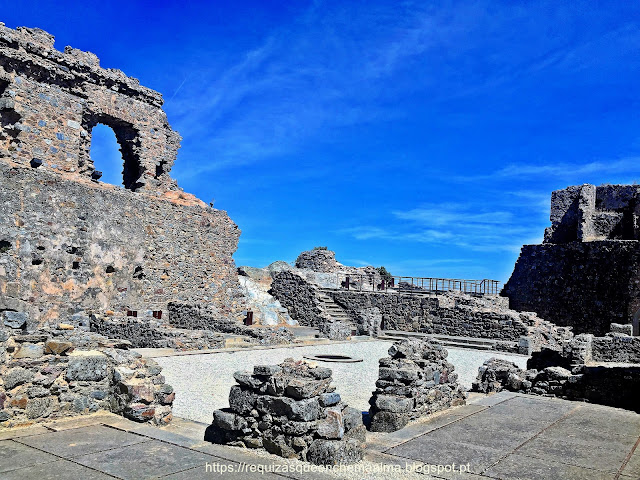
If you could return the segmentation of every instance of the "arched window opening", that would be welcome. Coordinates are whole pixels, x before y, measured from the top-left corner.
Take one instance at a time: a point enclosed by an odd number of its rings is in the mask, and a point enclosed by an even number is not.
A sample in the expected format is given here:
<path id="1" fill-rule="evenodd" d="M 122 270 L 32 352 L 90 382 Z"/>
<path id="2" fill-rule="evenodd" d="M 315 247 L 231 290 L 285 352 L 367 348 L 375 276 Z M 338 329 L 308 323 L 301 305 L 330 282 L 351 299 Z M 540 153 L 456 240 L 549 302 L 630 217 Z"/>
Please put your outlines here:
<path id="1" fill-rule="evenodd" d="M 124 159 L 114 130 L 110 127 L 99 122 L 91 131 L 91 138 L 90 157 L 93 163 L 95 170 L 103 173 L 99 181 L 120 186 L 124 184 L 123 179 Z"/>

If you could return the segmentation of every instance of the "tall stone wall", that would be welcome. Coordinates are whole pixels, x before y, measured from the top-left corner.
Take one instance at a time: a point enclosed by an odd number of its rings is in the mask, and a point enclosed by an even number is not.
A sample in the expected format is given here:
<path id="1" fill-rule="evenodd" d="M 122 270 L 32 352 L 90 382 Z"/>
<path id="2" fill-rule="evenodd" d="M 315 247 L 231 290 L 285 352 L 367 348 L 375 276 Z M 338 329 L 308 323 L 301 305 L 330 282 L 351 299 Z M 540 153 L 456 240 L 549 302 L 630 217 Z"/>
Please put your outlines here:
<path id="1" fill-rule="evenodd" d="M 602 336 L 608 331 L 611 323 L 631 324 L 640 310 L 640 187 L 633 185 L 607 185 L 603 186 L 581 185 L 553 192 L 551 203 L 551 227 L 546 229 L 544 243 L 540 245 L 524 245 L 511 277 L 505 286 L 503 294 L 509 297 L 511 308 L 522 311 L 534 311 L 546 319 L 560 325 L 571 326 L 576 333 L 591 333 Z M 639 330 L 636 319 L 636 335 Z"/>
<path id="2" fill-rule="evenodd" d="M 224 211 L 214 210 L 189 194 L 183 193 L 169 176 L 179 145 L 180 136 L 172 130 L 162 109 L 163 97 L 118 70 L 100 68 L 96 55 L 67 47 L 63 53 L 54 49 L 54 37 L 39 29 L 19 28 L 13 31 L 0 23 L 0 310 L 27 311 L 30 315 L 30 329 L 68 319 L 78 313 L 126 315 L 128 311 L 150 317 L 153 311 L 166 322 L 169 302 L 206 305 L 212 315 L 228 316 L 237 304 L 240 294 L 233 257 L 240 231 Z M 123 188 L 97 182 L 98 175 L 89 154 L 92 127 L 101 122 L 113 128 L 123 154 Z"/>
<path id="3" fill-rule="evenodd" d="M 109 186 L 67 179 L 49 171 L 8 165 L 0 160 L 0 240 L 4 246 L 0 254 L 0 308 L 28 311 L 36 324 L 57 322 L 79 312 L 94 312 L 163 311 L 166 319 L 168 302 L 205 303 L 217 308 L 221 315 L 230 313 L 237 298 L 237 275 L 232 257 L 240 232 L 225 212 L 198 205 L 183 205 L 176 201 L 136 194 Z"/>

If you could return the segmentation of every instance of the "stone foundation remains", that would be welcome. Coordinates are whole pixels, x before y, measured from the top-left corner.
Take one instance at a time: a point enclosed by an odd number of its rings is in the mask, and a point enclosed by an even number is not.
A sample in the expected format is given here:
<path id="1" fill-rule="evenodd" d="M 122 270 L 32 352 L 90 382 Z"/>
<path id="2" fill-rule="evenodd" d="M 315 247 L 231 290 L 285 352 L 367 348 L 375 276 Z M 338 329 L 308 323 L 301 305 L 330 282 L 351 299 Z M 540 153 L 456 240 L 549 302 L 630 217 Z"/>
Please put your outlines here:
<path id="1" fill-rule="evenodd" d="M 573 400 L 585 401 L 632 410 L 640 412 L 640 407 L 637 401 L 637 393 L 640 389 L 640 359 L 637 338 L 615 333 L 606 337 L 595 337 L 590 334 L 581 334 L 564 343 L 562 351 L 544 349 L 534 353 L 527 363 L 528 370 L 524 371 L 511 362 L 494 358 L 487 360 L 480 369 L 472 388 L 476 392 L 490 393 L 505 390 L 523 393 L 558 397 Z"/>
<path id="2" fill-rule="evenodd" d="M 391 432 L 401 429 L 410 421 L 451 407 L 465 404 L 466 394 L 457 382 L 457 375 L 452 364 L 447 361 L 448 352 L 443 346 L 434 341 L 404 340 L 393 344 L 388 351 L 390 356 L 379 360 L 379 377 L 376 383 L 376 388 L 370 401 L 371 430 L 375 432 Z"/>
<path id="3" fill-rule="evenodd" d="M 288 458 L 296 458 L 323 465 L 351 464 L 362 460 L 365 431 L 361 412 L 344 404 L 332 385 L 331 370 L 288 358 L 280 365 L 255 366 L 252 373 L 240 371 L 233 375 L 238 385 L 232 387 L 229 397 L 230 408 L 214 411 L 213 423 L 207 430 L 205 439 L 212 442 L 251 448 L 263 448 L 271 453 Z"/>
<path id="4" fill-rule="evenodd" d="M 544 243 L 540 245 L 524 245 L 511 277 L 505 286 L 503 294 L 509 297 L 511 309 L 537 312 L 542 317 L 558 325 L 572 326 L 575 333 L 590 333 L 601 336 L 609 331 L 609 324 L 613 322 L 621 324 L 635 323 L 634 335 L 640 334 L 640 279 L 638 275 L 640 264 L 640 185 L 609 185 L 597 186 L 586 184 L 552 192 L 550 218 L 553 225 L 546 229 Z"/>
<path id="5" fill-rule="evenodd" d="M 19 328 L 9 328 L 7 318 L 0 327 L 0 428 L 27 425 L 36 422 L 71 416 L 81 415 L 103 410 L 121 414 L 132 420 L 163 425 L 172 420 L 172 405 L 175 395 L 171 386 L 166 384 L 159 365 L 151 359 L 144 359 L 138 354 L 128 350 L 129 343 L 121 340 L 111 340 L 103 336 L 73 329 L 68 325 L 61 325 L 59 329 L 42 329 L 34 333 L 27 333 Z M 10 320 L 19 318 L 20 314 L 9 315 Z"/>

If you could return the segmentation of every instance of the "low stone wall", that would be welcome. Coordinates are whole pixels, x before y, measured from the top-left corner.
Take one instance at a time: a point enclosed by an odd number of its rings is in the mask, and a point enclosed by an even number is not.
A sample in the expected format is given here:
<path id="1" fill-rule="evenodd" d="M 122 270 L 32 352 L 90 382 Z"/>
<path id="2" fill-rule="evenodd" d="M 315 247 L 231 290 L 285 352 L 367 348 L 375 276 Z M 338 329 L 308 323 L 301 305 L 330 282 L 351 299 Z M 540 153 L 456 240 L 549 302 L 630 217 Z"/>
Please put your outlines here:
<path id="1" fill-rule="evenodd" d="M 376 383 L 376 388 L 370 401 L 371 430 L 377 432 L 389 432 L 401 429 L 411 420 L 454 406 L 465 404 L 466 395 L 457 382 L 457 375 L 454 371 L 454 366 L 446 360 L 449 352 L 437 342 L 412 340 L 404 340 L 393 344 L 388 351 L 390 356 L 379 360 L 379 377 Z"/>
<path id="2" fill-rule="evenodd" d="M 205 439 L 211 442 L 252 448 L 263 448 L 271 453 L 287 458 L 296 458 L 323 465 L 352 464 L 362 459 L 365 433 L 361 412 L 344 404 L 332 384 L 332 370 L 288 359 L 279 365 L 255 366 L 252 373 L 240 371 L 233 374 L 237 384 L 231 388 L 229 399 L 230 408 L 214 411 L 212 424 L 207 430 Z"/>
<path id="3" fill-rule="evenodd" d="M 288 344 L 293 342 L 295 338 L 292 332 L 285 327 L 249 327 L 237 321 L 232 320 L 216 315 L 207 309 L 206 306 L 182 303 L 172 302 L 168 304 L 170 325 L 187 330 L 194 329 L 206 330 L 214 332 L 224 333 L 247 336 L 248 342 L 263 345 Z"/>
<path id="4" fill-rule="evenodd" d="M 635 363 L 640 364 L 640 337 L 636 337 L 620 334 L 610 334 L 604 337 L 594 337 L 591 342 L 591 357 L 593 362 L 606 362 Z"/>
<path id="5" fill-rule="evenodd" d="M 34 333 L 27 333 L 22 330 L 0 327 L 0 428 L 17 426 L 56 418 L 80 415 L 105 410 L 120 414 L 135 421 L 165 424 L 171 421 L 174 395 L 172 387 L 166 384 L 159 365 L 151 359 L 145 359 L 135 352 L 128 350 L 129 342 L 109 339 L 98 334 L 66 329 L 70 326 L 61 325 L 61 329 L 42 330 Z"/>
<path id="6" fill-rule="evenodd" d="M 620 365 L 616 364 L 590 365 L 582 365 L 569 370 L 560 366 L 550 366 L 541 370 L 531 369 L 524 371 L 511 362 L 500 359 L 493 358 L 486 361 L 480 369 L 477 378 L 473 384 L 472 390 L 484 393 L 491 393 L 503 390 L 529 394 L 552 396 L 572 400 L 584 401 L 636 411 L 640 413 L 637 394 L 640 389 L 640 365 Z"/>
<path id="7" fill-rule="evenodd" d="M 121 337 L 129 339 L 133 348 L 171 348 L 179 350 L 193 350 L 223 348 L 225 344 L 224 336 L 210 330 L 198 330 L 171 328 L 159 322 L 148 319 L 129 317 L 112 318 L 108 317 L 97 317 L 93 316 L 90 321 L 91 330 L 107 337 Z"/>

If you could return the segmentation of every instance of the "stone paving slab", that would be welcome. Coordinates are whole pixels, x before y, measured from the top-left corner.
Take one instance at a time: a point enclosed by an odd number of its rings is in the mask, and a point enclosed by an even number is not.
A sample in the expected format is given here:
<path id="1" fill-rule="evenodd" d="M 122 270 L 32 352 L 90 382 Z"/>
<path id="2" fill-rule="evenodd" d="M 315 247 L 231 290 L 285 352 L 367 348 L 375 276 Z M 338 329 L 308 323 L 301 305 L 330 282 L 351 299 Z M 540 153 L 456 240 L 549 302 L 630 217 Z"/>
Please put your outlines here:
<path id="1" fill-rule="evenodd" d="M 425 434 L 399 444 L 385 451 L 389 455 L 431 464 L 469 463 L 472 472 L 482 478 L 539 480 L 544 479 L 640 479 L 640 453 L 631 455 L 640 439 L 640 415 L 623 410 L 550 398 L 511 394 L 501 396 L 491 401 L 480 402 L 486 409 L 431 430 L 427 421 L 424 426 Z M 473 478 L 472 475 L 456 473 L 438 475 L 446 479 Z"/>
<path id="2" fill-rule="evenodd" d="M 557 436 L 540 435 L 518 450 L 518 453 L 544 461 L 550 460 L 594 470 L 610 473 L 617 473 L 633 446 L 632 442 L 624 444 L 618 443 L 611 445 L 599 438 L 572 438 Z"/>
<path id="3" fill-rule="evenodd" d="M 410 423 L 405 427 L 394 432 L 375 435 L 375 439 L 367 439 L 367 449 L 382 452 L 394 446 L 458 421 L 463 418 L 474 414 L 489 407 L 477 405 L 465 405 L 448 410 L 443 411 L 424 420 L 418 420 Z"/>
<path id="4" fill-rule="evenodd" d="M 132 445 L 149 440 L 144 437 L 101 425 L 94 425 L 44 434 L 16 439 L 18 442 L 67 459 L 93 453 Z"/>
<path id="5" fill-rule="evenodd" d="M 40 464 L 49 463 L 58 460 L 56 456 L 35 449 L 12 440 L 4 440 L 0 442 L 0 468 L 1 478 L 9 471 L 28 466 Z"/>
<path id="6" fill-rule="evenodd" d="M 513 454 L 486 471 L 485 475 L 493 478 L 515 480 L 549 480 L 553 479 L 572 480 L 615 480 L 615 474 L 602 472 L 552 461 L 548 459 L 541 460 L 537 458 L 533 458 L 518 454 Z"/>
<path id="7" fill-rule="evenodd" d="M 114 477 L 77 464 L 77 463 L 61 459 L 54 462 L 47 463 L 43 463 L 2 473 L 1 479 L 5 480 L 103 480 L 113 480 Z"/>
<path id="8" fill-rule="evenodd" d="M 42 426 L 29 426 L 31 427 L 17 428 L 1 431 L 0 432 L 0 440 L 3 440 L 17 438 L 25 436 L 28 436 L 50 432 L 51 430 Z"/>
<path id="9" fill-rule="evenodd" d="M 139 480 L 164 476 L 200 466 L 204 467 L 208 463 L 219 461 L 217 458 L 185 448 L 154 440 L 127 446 L 73 458 L 77 463 L 98 470 L 125 480 Z"/>

